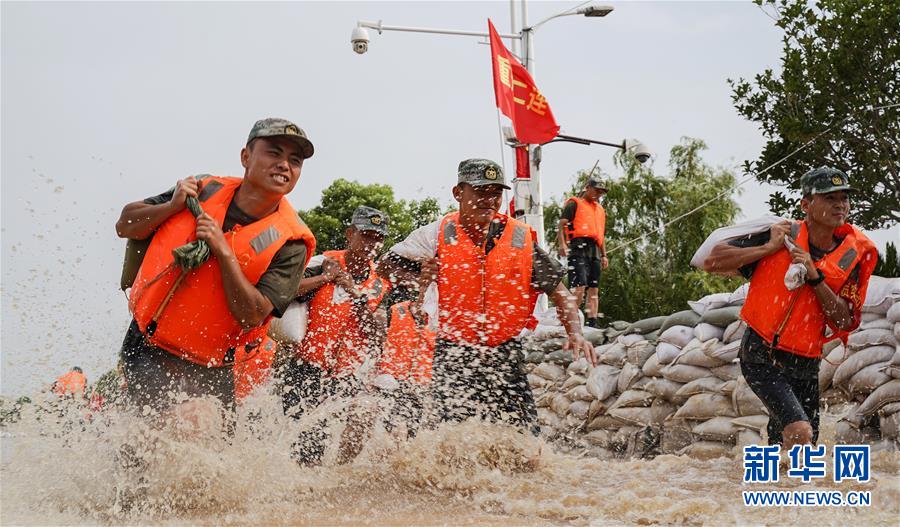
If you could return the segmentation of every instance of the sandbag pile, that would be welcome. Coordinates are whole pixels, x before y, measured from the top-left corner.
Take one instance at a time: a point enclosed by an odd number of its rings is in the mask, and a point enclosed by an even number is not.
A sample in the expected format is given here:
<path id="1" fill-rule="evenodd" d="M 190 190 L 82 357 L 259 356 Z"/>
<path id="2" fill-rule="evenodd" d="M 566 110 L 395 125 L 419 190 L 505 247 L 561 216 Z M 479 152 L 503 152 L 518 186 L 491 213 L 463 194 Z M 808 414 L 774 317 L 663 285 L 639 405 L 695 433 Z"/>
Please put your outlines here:
<path id="1" fill-rule="evenodd" d="M 768 419 L 767 410 L 742 377 L 737 354 L 746 326 L 738 317 L 748 289 L 746 284 L 732 293 L 713 294 L 689 303 L 690 310 L 630 323 L 617 320 L 604 330 L 585 328 L 587 337 L 594 345 L 600 363 L 592 369 L 583 359 L 574 362 L 570 353 L 560 350 L 565 339 L 562 328 L 542 323 L 528 341 L 529 382 L 534 390 L 542 432 L 548 438 L 578 441 L 612 455 L 645 456 L 661 453 L 686 454 L 702 458 L 730 455 L 735 446 L 764 443 Z M 900 353 L 897 346 L 900 323 L 900 279 L 873 278 L 863 312 L 863 325 L 851 335 L 846 349 L 838 340 L 829 344 L 820 372 L 820 386 L 824 402 L 841 415 L 836 441 L 848 443 L 875 442 L 883 438 L 900 445 Z"/>

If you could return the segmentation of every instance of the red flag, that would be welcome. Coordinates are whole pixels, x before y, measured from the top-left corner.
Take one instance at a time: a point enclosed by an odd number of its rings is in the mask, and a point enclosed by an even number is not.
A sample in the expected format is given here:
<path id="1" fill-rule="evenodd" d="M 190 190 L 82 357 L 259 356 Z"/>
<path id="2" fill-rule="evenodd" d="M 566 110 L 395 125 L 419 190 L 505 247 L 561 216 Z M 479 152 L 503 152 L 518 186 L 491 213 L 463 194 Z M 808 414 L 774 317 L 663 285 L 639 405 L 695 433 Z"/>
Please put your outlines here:
<path id="1" fill-rule="evenodd" d="M 497 106 L 503 114 L 510 118 L 518 140 L 526 144 L 544 144 L 557 136 L 560 128 L 556 121 L 546 100 L 537 88 L 530 74 L 505 47 L 492 22 L 488 19 L 490 39 L 494 87 Z"/>

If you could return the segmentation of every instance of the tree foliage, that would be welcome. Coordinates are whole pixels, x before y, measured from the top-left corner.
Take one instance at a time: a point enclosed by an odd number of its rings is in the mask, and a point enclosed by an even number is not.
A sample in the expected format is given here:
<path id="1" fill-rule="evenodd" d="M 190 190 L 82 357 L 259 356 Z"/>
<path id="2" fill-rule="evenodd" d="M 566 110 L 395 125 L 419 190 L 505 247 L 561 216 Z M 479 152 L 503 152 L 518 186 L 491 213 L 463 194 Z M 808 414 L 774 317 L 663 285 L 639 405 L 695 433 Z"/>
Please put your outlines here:
<path id="1" fill-rule="evenodd" d="M 884 254 L 879 254 L 879 260 L 874 270 L 875 275 L 883 277 L 900 277 L 900 258 L 898 258 L 898 253 L 896 245 L 894 243 L 888 242 Z"/>
<path id="2" fill-rule="evenodd" d="M 700 154 L 707 146 L 699 139 L 683 138 L 682 142 L 671 149 L 669 175 L 665 177 L 655 175 L 653 170 L 624 155 L 617 155 L 615 161 L 624 176 L 614 179 L 603 177 L 609 191 L 603 203 L 607 213 L 606 240 L 610 266 L 602 275 L 600 287 L 601 309 L 609 320 L 636 320 L 687 309 L 686 302 L 710 293 L 734 290 L 741 280 L 712 275 L 691 267 L 689 262 L 695 251 L 714 229 L 733 223 L 740 209 L 732 197 L 735 175 L 727 170 L 714 168 L 703 162 Z M 548 240 L 554 240 L 561 204 L 555 200 L 545 208 Z M 580 171 L 568 197 L 580 191 L 589 175 L 587 171 Z M 666 222 L 699 207 L 709 199 L 722 195 L 718 199 L 659 231 Z"/>
<path id="3" fill-rule="evenodd" d="M 356 208 L 363 205 L 375 208 L 388 214 L 390 218 L 389 233 L 385 246 L 389 247 L 405 238 L 410 232 L 435 220 L 440 216 L 440 208 L 436 199 L 428 198 L 421 200 L 396 200 L 391 186 L 380 184 L 365 184 L 340 178 L 334 181 L 330 186 L 323 190 L 319 205 L 306 211 L 299 211 L 299 215 L 316 236 L 318 252 L 341 249 L 345 247 L 345 231 Z"/>
<path id="4" fill-rule="evenodd" d="M 776 26 L 784 31 L 781 75 L 768 68 L 751 80 L 729 80 L 735 107 L 742 116 L 759 124 L 767 142 L 754 166 L 748 162 L 745 168 L 759 170 L 782 159 L 797 148 L 814 139 L 805 149 L 757 178 L 761 181 L 788 187 L 789 192 L 775 192 L 768 203 L 775 214 L 799 216 L 799 177 L 807 171 L 822 165 L 834 166 L 848 172 L 852 183 L 859 191 L 854 198 L 850 221 L 866 229 L 882 228 L 900 222 L 900 107 L 874 109 L 900 102 L 900 2 L 819 0 L 813 5 L 806 0 L 754 0 L 768 13 L 772 13 Z"/>

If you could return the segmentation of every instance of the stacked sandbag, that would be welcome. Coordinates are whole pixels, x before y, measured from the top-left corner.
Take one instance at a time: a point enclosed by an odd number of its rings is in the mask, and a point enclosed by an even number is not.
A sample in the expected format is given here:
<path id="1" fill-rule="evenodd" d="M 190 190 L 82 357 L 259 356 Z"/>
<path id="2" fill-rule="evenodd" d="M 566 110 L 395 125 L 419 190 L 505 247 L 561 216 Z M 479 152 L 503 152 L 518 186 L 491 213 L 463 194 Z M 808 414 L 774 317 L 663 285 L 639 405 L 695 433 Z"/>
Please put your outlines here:
<path id="1" fill-rule="evenodd" d="M 819 378 L 820 388 L 827 387 L 825 394 L 829 402 L 848 402 L 836 429 L 836 441 L 848 443 L 875 443 L 883 439 L 900 446 L 898 430 L 900 415 L 896 415 L 900 398 L 900 316 L 900 278 L 886 278 L 872 275 L 862 310 L 862 320 L 859 328 L 850 334 L 846 346 L 838 345 L 825 357 Z"/>

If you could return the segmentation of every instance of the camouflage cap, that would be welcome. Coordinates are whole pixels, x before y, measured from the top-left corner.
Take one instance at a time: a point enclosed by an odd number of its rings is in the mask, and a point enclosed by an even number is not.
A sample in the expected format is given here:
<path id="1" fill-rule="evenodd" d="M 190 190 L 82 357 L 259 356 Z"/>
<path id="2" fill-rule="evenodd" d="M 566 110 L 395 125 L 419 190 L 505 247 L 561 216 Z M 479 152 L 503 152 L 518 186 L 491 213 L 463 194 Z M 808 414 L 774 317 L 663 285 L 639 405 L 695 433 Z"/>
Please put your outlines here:
<path id="1" fill-rule="evenodd" d="M 255 139 L 262 137 L 268 137 L 285 136 L 291 138 L 300 146 L 304 158 L 310 158 L 314 152 L 314 147 L 304 131 L 295 124 L 285 119 L 277 118 L 265 118 L 257 121 L 253 126 L 248 136 L 247 143 L 248 144 Z"/>
<path id="2" fill-rule="evenodd" d="M 498 185 L 510 190 L 510 187 L 506 185 L 502 168 L 495 162 L 485 159 L 467 159 L 459 163 L 458 172 L 458 183 L 467 183 L 473 186 Z"/>
<path id="3" fill-rule="evenodd" d="M 595 188 L 605 193 L 609 191 L 604 185 L 603 180 L 596 176 L 591 176 L 587 181 L 585 186 Z"/>
<path id="4" fill-rule="evenodd" d="M 366 206 L 360 206 L 354 212 L 351 221 L 351 225 L 362 231 L 374 231 L 386 236 L 388 232 L 389 216 L 385 213 L 374 208 Z"/>
<path id="5" fill-rule="evenodd" d="M 800 181 L 801 189 L 803 195 L 823 194 L 838 191 L 855 191 L 850 185 L 848 175 L 841 170 L 831 167 L 823 166 L 809 171 L 802 176 Z"/>

